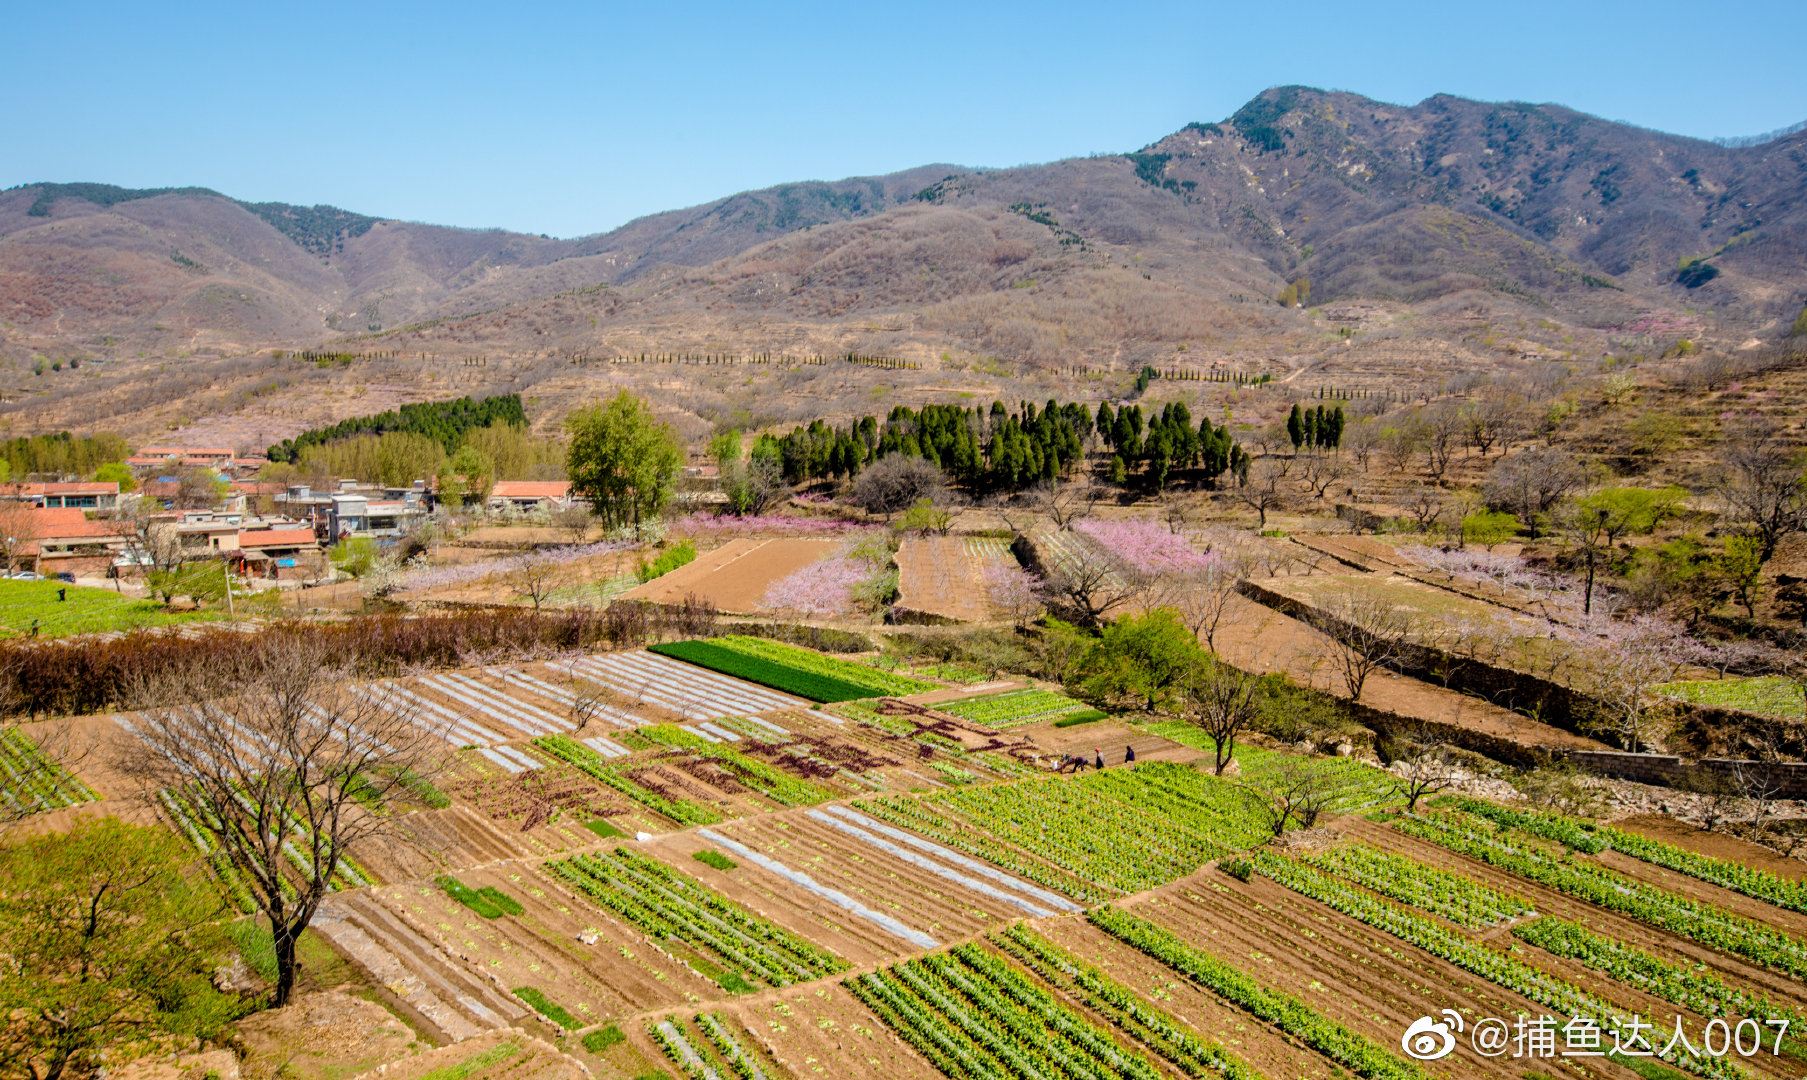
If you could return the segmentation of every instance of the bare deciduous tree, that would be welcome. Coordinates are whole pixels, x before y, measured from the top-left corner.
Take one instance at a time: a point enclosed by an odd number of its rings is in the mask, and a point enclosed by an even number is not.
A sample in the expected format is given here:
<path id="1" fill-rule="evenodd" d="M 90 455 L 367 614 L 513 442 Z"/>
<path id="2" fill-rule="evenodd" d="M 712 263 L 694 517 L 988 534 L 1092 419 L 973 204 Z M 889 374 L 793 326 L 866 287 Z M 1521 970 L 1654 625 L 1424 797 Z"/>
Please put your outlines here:
<path id="1" fill-rule="evenodd" d="M 1348 690 L 1351 700 L 1359 700 L 1367 678 L 1375 671 L 1397 661 L 1401 657 L 1402 646 L 1415 631 L 1416 617 L 1411 613 L 1397 608 L 1383 597 L 1350 589 L 1332 595 L 1308 615 L 1307 621 L 1326 635 L 1334 644 L 1328 658 Z"/>
<path id="2" fill-rule="evenodd" d="M 1143 591 L 1142 584 L 1131 580 L 1121 573 L 1110 558 L 1086 545 L 1048 570 L 1045 586 L 1050 594 L 1066 602 L 1083 625 L 1097 626 L 1109 613 L 1129 604 Z"/>
<path id="3" fill-rule="evenodd" d="M 1285 508 L 1286 500 L 1281 484 L 1285 476 L 1285 469 L 1280 459 L 1272 457 L 1262 457 L 1250 469 L 1247 482 L 1233 489 L 1233 493 L 1238 500 L 1257 512 L 1259 519 L 1259 529 L 1266 530 L 1268 513 Z"/>
<path id="4" fill-rule="evenodd" d="M 1514 514 L 1530 528 L 1532 538 L 1537 538 L 1541 518 L 1562 500 L 1582 486 L 1584 477 L 1581 467 L 1566 450 L 1547 446 L 1529 448 L 1501 459 L 1490 471 L 1483 489 L 1483 498 L 1488 505 Z"/>
<path id="5" fill-rule="evenodd" d="M 1344 784 L 1317 761 L 1289 755 L 1284 757 L 1279 765 L 1259 779 L 1245 784 L 1244 789 L 1251 797 L 1251 804 L 1266 828 L 1276 837 L 1283 835 L 1288 825 L 1295 822 L 1304 828 L 1311 828 L 1323 813 L 1332 808 L 1344 789 Z"/>
<path id="6" fill-rule="evenodd" d="M 572 505 L 553 510 L 550 515 L 553 525 L 567 533 L 573 543 L 581 544 L 587 539 L 594 526 L 596 516 L 589 504 L 581 501 L 573 501 Z"/>
<path id="7" fill-rule="evenodd" d="M 1197 665 L 1189 673 L 1182 690 L 1182 700 L 1187 718 L 1214 740 L 1214 772 L 1220 776 L 1234 756 L 1236 739 L 1255 719 L 1259 708 L 1260 681 L 1258 677 L 1211 658 Z"/>
<path id="8" fill-rule="evenodd" d="M 1319 453 L 1315 453 L 1306 457 L 1302 463 L 1300 478 L 1306 489 L 1311 492 L 1321 501 L 1326 497 L 1328 489 L 1348 477 L 1350 470 L 1340 458 Z"/>
<path id="9" fill-rule="evenodd" d="M 1192 634 L 1203 639 L 1209 649 L 1215 650 L 1215 635 L 1230 608 L 1244 574 L 1228 559 L 1215 557 L 1200 569 L 1163 575 L 1156 579 L 1153 589 L 1156 606 L 1173 608 Z"/>
<path id="10" fill-rule="evenodd" d="M 1060 530 L 1069 529 L 1074 521 L 1090 517 L 1098 501 L 1106 495 L 1106 489 L 1099 485 L 1084 481 L 1064 482 L 1058 479 L 1043 480 L 1031 490 L 1029 502 L 1035 510 L 1048 516 Z"/>
<path id="11" fill-rule="evenodd" d="M 1807 477 L 1802 454 L 1782 441 L 1777 423 L 1762 417 L 1744 420 L 1728 427 L 1720 462 L 1718 493 L 1735 521 L 1752 531 L 1761 542 L 1761 561 L 1769 561 L 1783 537 L 1807 527 Z"/>
<path id="12" fill-rule="evenodd" d="M 508 582 L 521 594 L 530 599 L 536 612 L 540 610 L 541 604 L 554 593 L 559 585 L 564 568 L 542 553 L 528 551 L 516 557 L 507 575 Z"/>
<path id="13" fill-rule="evenodd" d="M 1461 776 L 1445 734 L 1420 726 L 1393 735 L 1384 742 L 1384 748 L 1390 757 L 1389 766 L 1394 778 L 1392 784 L 1395 794 L 1406 799 L 1408 812 L 1415 812 L 1419 800 L 1425 796 L 1446 790 L 1455 784 Z"/>
<path id="14" fill-rule="evenodd" d="M 196 670 L 137 690 L 155 705 L 130 719 L 136 737 L 121 748 L 119 768 L 139 781 L 148 800 L 159 804 L 166 792 L 193 808 L 192 822 L 248 888 L 252 900 L 272 925 L 277 971 L 273 1005 L 287 1003 L 298 977 L 297 942 L 337 877 L 353 886 L 364 882 L 349 860 L 351 851 L 390 831 L 388 808 L 439 770 L 446 743 L 434 724 L 407 698 L 352 683 L 352 672 L 332 663 L 323 647 L 305 638 L 271 639 L 267 647 L 252 653 L 230 653 L 206 672 Z"/>

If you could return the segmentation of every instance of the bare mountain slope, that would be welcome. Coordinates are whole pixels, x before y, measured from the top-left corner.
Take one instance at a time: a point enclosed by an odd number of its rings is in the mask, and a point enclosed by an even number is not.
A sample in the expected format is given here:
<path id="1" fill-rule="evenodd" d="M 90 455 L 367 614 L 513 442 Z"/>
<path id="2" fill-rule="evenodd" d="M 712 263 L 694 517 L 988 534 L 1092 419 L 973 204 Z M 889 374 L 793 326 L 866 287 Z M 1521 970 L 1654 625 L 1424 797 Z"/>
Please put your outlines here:
<path id="1" fill-rule="evenodd" d="M 1807 249 L 1807 132 L 1740 149 L 1614 124 L 1552 105 L 1488 104 L 1440 95 L 1406 108 L 1346 94 L 1287 87 L 1266 91 L 1224 122 L 1191 125 L 1134 153 L 985 172 L 933 165 L 884 177 L 783 185 L 638 220 L 606 234 L 572 240 L 391 221 L 332 208 L 241 203 L 202 188 L 140 193 L 97 185 L 35 185 L 0 193 L 0 352 L 15 378 L 32 355 L 110 357 L 318 345 L 356 337 L 355 347 L 583 356 L 635 348 L 877 347 L 907 339 L 925 349 L 960 349 L 1037 362 L 1125 359 L 1205 337 L 1244 349 L 1276 329 L 1273 299 L 1284 285 L 1308 277 L 1311 301 L 1436 306 L 1466 296 L 1579 328 L 1609 329 L 1652 311 L 1674 312 L 1729 339 L 1781 332 L 1799 311 Z"/>

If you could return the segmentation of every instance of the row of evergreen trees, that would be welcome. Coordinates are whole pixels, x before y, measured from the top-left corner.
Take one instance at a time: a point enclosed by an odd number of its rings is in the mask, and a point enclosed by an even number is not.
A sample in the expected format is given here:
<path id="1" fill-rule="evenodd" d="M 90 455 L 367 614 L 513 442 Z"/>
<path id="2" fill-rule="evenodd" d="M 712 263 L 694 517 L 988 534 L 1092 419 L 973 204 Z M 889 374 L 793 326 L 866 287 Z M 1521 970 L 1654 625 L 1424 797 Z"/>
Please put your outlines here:
<path id="1" fill-rule="evenodd" d="M 1227 425 L 1213 427 L 1208 417 L 1203 417 L 1195 430 L 1186 404 L 1170 401 L 1156 416 L 1145 420 L 1140 404 L 1113 411 L 1108 401 L 1100 405 L 1095 419 L 1101 436 L 1114 453 L 1109 468 L 1111 482 L 1126 487 L 1138 473 L 1159 492 L 1175 479 L 1190 474 L 1207 487 L 1216 488 L 1226 473 L 1232 473 L 1240 482 L 1245 481 L 1250 456 L 1237 445 Z"/>
<path id="2" fill-rule="evenodd" d="M 1184 403 L 1170 403 L 1153 420 L 1145 420 L 1139 404 L 1117 411 L 1106 401 L 1094 413 L 1084 404 L 1049 401 L 1041 408 L 1024 401 L 1013 413 L 999 400 L 988 408 L 930 404 L 919 410 L 895 406 L 882 423 L 871 415 L 840 431 L 819 419 L 780 438 L 763 436 L 752 450 L 755 457 L 776 456 L 788 483 L 827 478 L 853 478 L 865 464 L 890 454 L 916 455 L 939 466 L 961 487 L 975 493 L 1012 493 L 1067 474 L 1083 463 L 1086 444 L 1095 431 L 1113 452 L 1109 478 L 1122 487 L 1141 481 L 1161 490 L 1190 470 L 1199 481 L 1214 488 L 1227 471 L 1246 477 L 1249 456 L 1237 445 L 1227 427 L 1213 427 L 1207 418 L 1195 429 Z"/>
<path id="3" fill-rule="evenodd" d="M 480 400 L 464 397 L 447 401 L 407 404 L 398 409 L 370 416 L 347 419 L 329 427 L 311 429 L 268 448 L 267 455 L 272 462 L 298 463 L 307 448 L 357 436 L 402 432 L 421 435 L 439 442 L 450 455 L 464 442 L 468 432 L 495 424 L 526 426 L 526 419 L 519 394 L 506 394 Z"/>
<path id="4" fill-rule="evenodd" d="M 1287 419 L 1287 430 L 1289 439 L 1295 449 L 1334 449 L 1339 447 L 1346 421 L 1341 404 L 1330 408 L 1322 404 L 1312 408 L 1303 408 L 1295 402 Z"/>

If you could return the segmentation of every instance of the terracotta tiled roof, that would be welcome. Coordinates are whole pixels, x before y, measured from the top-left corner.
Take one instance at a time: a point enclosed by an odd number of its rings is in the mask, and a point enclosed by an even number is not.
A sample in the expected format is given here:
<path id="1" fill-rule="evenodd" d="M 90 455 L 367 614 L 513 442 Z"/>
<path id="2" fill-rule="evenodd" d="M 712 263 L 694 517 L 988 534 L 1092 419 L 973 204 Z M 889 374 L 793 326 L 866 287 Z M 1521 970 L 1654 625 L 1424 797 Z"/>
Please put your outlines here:
<path id="1" fill-rule="evenodd" d="M 239 537 L 240 548 L 286 547 L 312 545 L 315 541 L 315 533 L 310 529 L 277 529 L 242 532 Z"/>
<path id="2" fill-rule="evenodd" d="M 515 498 L 542 498 L 557 499 L 564 498 L 569 492 L 571 484 L 567 481 L 498 481 L 491 487 L 490 497 Z"/>

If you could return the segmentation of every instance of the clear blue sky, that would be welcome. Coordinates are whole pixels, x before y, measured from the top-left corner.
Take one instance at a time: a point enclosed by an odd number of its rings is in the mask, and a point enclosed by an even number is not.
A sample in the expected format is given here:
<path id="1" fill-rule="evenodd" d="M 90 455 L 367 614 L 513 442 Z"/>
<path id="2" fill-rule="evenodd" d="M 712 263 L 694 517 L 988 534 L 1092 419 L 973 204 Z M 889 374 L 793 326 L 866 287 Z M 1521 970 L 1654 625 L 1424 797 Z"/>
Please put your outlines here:
<path id="1" fill-rule="evenodd" d="M 1482 99 L 1562 103 L 1601 116 L 1699 137 L 1755 134 L 1807 119 L 1807 82 L 1793 56 L 1807 29 L 1804 0 L 1461 3 L 886 3 L 434 3 L 93 3 L 70 9 L 34 2 L 7 12 L 0 80 L 0 188 L 40 180 L 92 180 L 131 186 L 204 185 L 244 199 L 331 204 L 379 216 L 573 236 L 604 230 L 644 214 L 784 181 L 881 173 L 932 162 L 1002 166 L 1139 147 L 1193 120 L 1221 120 L 1264 87 L 1297 82 L 1408 104 L 1440 91 Z"/>

